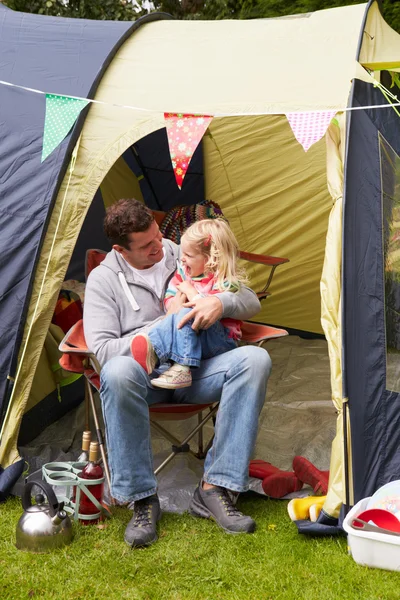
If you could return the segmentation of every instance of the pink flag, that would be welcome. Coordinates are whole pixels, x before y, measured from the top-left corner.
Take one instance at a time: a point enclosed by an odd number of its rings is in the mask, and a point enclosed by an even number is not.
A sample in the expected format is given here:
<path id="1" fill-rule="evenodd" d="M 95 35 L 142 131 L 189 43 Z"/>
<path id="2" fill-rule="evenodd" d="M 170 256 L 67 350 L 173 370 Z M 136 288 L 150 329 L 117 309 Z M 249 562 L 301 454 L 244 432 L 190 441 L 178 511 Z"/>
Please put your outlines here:
<path id="1" fill-rule="evenodd" d="M 328 127 L 331 120 L 337 111 L 308 112 L 297 112 L 285 113 L 297 141 L 301 144 L 306 152 L 311 146 L 323 137 Z"/>
<path id="2" fill-rule="evenodd" d="M 173 169 L 178 187 L 181 189 L 183 181 L 192 157 L 197 147 L 213 117 L 203 115 L 164 113 L 170 152 Z"/>

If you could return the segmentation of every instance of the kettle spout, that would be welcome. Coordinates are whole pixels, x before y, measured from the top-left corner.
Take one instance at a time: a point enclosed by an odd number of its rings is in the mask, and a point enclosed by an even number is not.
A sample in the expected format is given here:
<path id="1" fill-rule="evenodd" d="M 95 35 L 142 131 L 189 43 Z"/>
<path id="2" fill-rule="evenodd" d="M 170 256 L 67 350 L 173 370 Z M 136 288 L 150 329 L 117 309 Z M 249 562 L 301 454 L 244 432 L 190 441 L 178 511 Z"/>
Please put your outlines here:
<path id="1" fill-rule="evenodd" d="M 58 525 L 67 517 L 67 513 L 63 510 L 59 510 L 51 519 L 53 525 Z"/>

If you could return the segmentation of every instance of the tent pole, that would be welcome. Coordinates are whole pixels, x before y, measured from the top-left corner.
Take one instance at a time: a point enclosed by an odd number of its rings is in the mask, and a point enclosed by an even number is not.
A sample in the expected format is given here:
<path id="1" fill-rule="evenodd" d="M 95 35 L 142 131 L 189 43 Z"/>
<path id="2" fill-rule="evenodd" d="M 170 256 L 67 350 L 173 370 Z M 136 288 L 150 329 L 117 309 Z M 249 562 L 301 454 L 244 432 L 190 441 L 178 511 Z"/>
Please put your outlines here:
<path id="1" fill-rule="evenodd" d="M 347 417 L 348 403 L 346 398 L 343 403 L 343 429 L 344 451 L 344 467 L 345 489 L 345 504 L 344 511 L 346 516 L 350 506 L 350 500 L 349 477 L 349 472 L 348 449 L 348 438 L 347 434 L 348 428 L 348 419 Z"/>

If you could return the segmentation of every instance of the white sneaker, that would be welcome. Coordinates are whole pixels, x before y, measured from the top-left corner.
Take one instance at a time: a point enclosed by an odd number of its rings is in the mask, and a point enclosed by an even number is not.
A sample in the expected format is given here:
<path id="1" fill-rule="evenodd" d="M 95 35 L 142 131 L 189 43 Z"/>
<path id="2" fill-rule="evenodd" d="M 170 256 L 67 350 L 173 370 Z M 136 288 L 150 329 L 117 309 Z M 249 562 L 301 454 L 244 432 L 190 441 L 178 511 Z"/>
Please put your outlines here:
<path id="1" fill-rule="evenodd" d="M 167 389 L 179 389 L 191 386 L 192 382 L 192 376 L 190 371 L 185 367 L 178 364 L 174 364 L 159 377 L 155 379 L 151 380 L 152 385 L 156 387 Z"/>

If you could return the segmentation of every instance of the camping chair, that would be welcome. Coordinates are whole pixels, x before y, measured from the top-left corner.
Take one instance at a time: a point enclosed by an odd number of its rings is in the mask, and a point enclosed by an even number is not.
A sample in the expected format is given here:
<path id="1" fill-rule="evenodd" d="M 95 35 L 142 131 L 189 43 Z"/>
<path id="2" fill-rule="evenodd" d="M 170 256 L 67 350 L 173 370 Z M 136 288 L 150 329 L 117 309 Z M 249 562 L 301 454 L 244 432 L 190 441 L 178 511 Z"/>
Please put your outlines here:
<path id="1" fill-rule="evenodd" d="M 150 420 L 152 427 L 166 439 L 172 443 L 172 451 L 164 461 L 155 469 L 155 476 L 180 452 L 190 452 L 198 458 L 204 458 L 212 443 L 212 438 L 204 449 L 202 431 L 207 422 L 216 416 L 219 404 L 182 404 L 156 403 L 149 407 Z M 108 484 L 110 489 L 110 477 L 104 444 L 104 440 L 99 421 L 92 388 L 99 392 L 100 384 L 100 366 L 95 356 L 88 348 L 84 337 L 83 320 L 79 320 L 69 331 L 60 343 L 59 348 L 63 355 L 60 360 L 61 367 L 68 371 L 85 374 L 85 397 L 88 401 L 92 413 Z M 261 344 L 267 340 L 288 335 L 286 330 L 244 321 L 242 331 L 244 342 Z M 190 433 L 181 441 L 160 425 L 159 421 L 181 421 L 197 415 L 198 423 Z M 188 442 L 198 433 L 198 453 L 191 452 Z M 204 417 L 203 411 L 207 411 Z"/>

